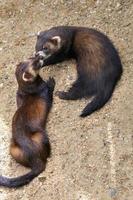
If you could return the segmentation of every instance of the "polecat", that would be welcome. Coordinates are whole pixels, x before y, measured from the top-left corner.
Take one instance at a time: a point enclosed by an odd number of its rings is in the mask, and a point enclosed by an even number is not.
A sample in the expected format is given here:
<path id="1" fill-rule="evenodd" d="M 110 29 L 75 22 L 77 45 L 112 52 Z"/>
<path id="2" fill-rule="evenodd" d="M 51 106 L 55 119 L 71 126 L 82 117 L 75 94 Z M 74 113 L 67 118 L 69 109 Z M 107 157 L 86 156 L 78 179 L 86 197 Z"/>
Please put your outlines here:
<path id="1" fill-rule="evenodd" d="M 61 26 L 57 27 L 54 27 L 48 30 L 39 33 L 38 35 L 35 50 L 36 48 L 36 55 L 39 55 L 42 60 L 42 57 L 44 62 L 43 65 L 44 66 L 53 64 L 72 58 L 76 59 L 77 65 L 77 80 L 73 83 L 71 88 L 66 92 L 62 91 L 58 92 L 59 98 L 67 100 L 74 100 L 79 99 L 83 97 L 89 97 L 94 96 L 93 100 L 85 107 L 80 116 L 84 117 L 103 107 L 110 98 L 117 82 L 120 78 L 122 73 L 122 66 L 121 61 L 119 55 L 117 51 L 112 43 L 109 38 L 102 33 L 93 29 L 82 27 Z"/>
<path id="2" fill-rule="evenodd" d="M 37 66 L 36 64 L 36 60 L 31 59 L 26 62 L 21 63 L 17 66 L 16 71 L 16 76 L 18 84 L 17 100 L 18 108 L 13 117 L 12 124 L 12 136 L 10 148 L 10 152 L 13 158 L 19 163 L 26 167 L 30 167 L 31 171 L 25 175 L 14 178 L 9 178 L 0 176 L 0 185 L 5 186 L 10 188 L 19 187 L 29 183 L 33 179 L 41 173 L 45 168 L 47 159 L 50 155 L 50 145 L 48 137 L 45 129 L 48 115 L 52 105 L 53 97 L 53 93 L 55 82 L 53 78 L 49 78 L 47 82 L 43 81 L 41 77 L 38 75 L 38 71 L 32 70 L 33 66 Z"/>

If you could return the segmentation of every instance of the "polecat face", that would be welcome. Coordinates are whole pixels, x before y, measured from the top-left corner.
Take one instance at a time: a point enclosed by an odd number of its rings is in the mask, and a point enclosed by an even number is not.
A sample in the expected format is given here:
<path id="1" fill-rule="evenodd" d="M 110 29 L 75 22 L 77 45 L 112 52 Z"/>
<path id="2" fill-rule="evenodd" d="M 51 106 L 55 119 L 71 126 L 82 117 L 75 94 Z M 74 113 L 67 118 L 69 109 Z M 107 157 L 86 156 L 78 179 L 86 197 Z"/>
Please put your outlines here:
<path id="1" fill-rule="evenodd" d="M 41 32 L 38 36 L 38 43 L 37 43 L 35 48 L 36 50 L 36 56 L 37 56 L 41 57 L 39 58 L 45 61 L 47 59 L 52 56 L 56 55 L 61 48 L 62 44 L 61 43 L 61 37 L 59 36 L 51 36 L 46 34 L 45 38 L 44 36 L 44 32 Z"/>
<path id="2" fill-rule="evenodd" d="M 16 72 L 16 77 L 19 84 L 21 84 L 25 82 L 33 82 L 37 76 L 39 72 L 39 71 L 37 68 L 36 70 L 34 65 L 35 59 L 34 61 L 31 59 L 27 60 L 29 61 L 22 62 L 17 65 Z"/>

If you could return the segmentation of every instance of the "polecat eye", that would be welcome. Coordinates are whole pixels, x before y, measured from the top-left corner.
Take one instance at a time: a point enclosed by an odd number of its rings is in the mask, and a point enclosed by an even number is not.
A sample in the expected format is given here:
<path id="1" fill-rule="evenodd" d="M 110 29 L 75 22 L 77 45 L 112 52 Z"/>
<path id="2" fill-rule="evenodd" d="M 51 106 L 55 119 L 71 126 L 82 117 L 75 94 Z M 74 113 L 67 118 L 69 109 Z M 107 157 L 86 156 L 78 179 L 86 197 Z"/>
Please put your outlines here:
<path id="1" fill-rule="evenodd" d="M 44 52 L 45 51 L 48 51 L 48 47 L 43 47 Z"/>

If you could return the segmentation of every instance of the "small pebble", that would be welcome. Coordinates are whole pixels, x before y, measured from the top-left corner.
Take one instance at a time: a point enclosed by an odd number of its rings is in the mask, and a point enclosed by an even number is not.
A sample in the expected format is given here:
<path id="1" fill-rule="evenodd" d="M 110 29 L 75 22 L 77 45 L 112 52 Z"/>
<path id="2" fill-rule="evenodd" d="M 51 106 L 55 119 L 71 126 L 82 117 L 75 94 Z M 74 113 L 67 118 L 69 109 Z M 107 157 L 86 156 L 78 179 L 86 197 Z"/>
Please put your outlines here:
<path id="1" fill-rule="evenodd" d="M 109 188 L 109 189 L 108 193 L 111 198 L 112 198 L 116 197 L 117 193 L 117 190 L 114 188 Z"/>

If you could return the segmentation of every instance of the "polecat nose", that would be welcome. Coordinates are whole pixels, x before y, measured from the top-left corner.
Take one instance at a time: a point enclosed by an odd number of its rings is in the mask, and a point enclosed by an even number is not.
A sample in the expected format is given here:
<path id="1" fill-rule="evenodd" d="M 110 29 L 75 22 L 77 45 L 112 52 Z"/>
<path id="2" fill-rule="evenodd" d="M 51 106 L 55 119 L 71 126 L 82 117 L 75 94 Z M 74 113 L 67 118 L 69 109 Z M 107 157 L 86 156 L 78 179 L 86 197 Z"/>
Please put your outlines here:
<path id="1" fill-rule="evenodd" d="M 35 56 L 37 56 L 41 59 L 43 59 L 46 55 L 43 51 L 40 51 L 36 52 Z"/>
<path id="2" fill-rule="evenodd" d="M 34 55 L 34 56 L 38 57 L 39 56 L 39 52 L 35 52 Z"/>
<path id="3" fill-rule="evenodd" d="M 38 53 L 37 54 L 36 52 L 35 57 L 39 57 L 37 58 L 42 59 L 45 57 L 43 56 Z"/>

